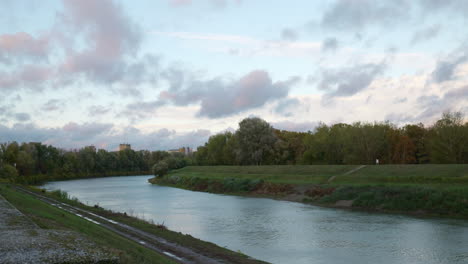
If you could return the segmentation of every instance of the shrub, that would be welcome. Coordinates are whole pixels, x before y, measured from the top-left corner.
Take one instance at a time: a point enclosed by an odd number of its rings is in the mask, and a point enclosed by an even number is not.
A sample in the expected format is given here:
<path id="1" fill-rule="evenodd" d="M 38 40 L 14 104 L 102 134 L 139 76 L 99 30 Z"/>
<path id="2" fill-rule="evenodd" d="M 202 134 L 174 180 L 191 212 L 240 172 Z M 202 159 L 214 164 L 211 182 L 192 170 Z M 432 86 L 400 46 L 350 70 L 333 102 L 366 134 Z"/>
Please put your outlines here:
<path id="1" fill-rule="evenodd" d="M 152 171 L 153 169 L 153 174 L 157 177 L 162 177 L 168 173 L 169 169 L 169 168 L 168 164 L 164 161 L 160 161 L 153 166 Z"/>

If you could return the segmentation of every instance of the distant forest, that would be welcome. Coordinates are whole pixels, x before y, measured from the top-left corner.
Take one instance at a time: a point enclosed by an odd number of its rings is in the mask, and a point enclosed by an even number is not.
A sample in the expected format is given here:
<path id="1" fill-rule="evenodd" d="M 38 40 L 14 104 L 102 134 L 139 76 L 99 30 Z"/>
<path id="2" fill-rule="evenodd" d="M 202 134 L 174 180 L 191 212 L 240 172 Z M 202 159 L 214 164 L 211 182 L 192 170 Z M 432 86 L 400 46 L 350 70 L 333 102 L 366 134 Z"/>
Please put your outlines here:
<path id="1" fill-rule="evenodd" d="M 136 151 L 129 149 L 113 152 L 100 149 L 96 151 L 93 147 L 87 147 L 77 150 L 65 150 L 35 142 L 23 143 L 12 142 L 0 144 L 0 178 L 29 183 L 36 183 L 44 180 L 119 175 L 149 174 L 154 164 L 164 160 L 171 170 L 188 165 L 267 165 L 298 164 L 374 164 L 378 158 L 380 164 L 415 164 L 438 163 L 468 163 L 468 122 L 464 122 L 463 115 L 459 112 L 447 112 L 431 126 L 426 127 L 422 124 L 411 124 L 400 127 L 388 122 L 365 123 L 361 122 L 350 124 L 341 123 L 332 125 L 320 124 L 314 131 L 304 132 L 295 132 L 274 129 L 269 123 L 259 118 L 246 118 L 239 123 L 239 129 L 233 133 L 227 132 L 211 136 L 204 146 L 200 146 L 194 154 L 186 157 L 181 153 L 170 153 L 163 151 L 150 151 L 144 150 Z"/>

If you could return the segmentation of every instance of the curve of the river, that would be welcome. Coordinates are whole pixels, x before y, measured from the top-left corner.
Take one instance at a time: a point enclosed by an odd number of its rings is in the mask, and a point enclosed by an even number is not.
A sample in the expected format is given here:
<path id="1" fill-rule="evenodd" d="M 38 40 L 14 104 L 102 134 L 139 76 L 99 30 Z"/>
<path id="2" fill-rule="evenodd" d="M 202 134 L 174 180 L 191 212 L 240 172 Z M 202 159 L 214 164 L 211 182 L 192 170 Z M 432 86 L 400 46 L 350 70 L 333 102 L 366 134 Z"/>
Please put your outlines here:
<path id="1" fill-rule="evenodd" d="M 172 230 L 190 234 L 195 237 L 223 246 L 272 263 L 304 264 L 317 263 L 377 263 L 381 264 L 400 263 L 468 263 L 468 221 L 443 219 L 422 219 L 404 216 L 358 212 L 324 208 L 297 203 L 267 199 L 251 198 L 195 192 L 175 188 L 152 185 L 147 182 L 148 176 L 125 176 L 51 182 L 43 186 L 47 189 L 60 189 L 90 205 L 98 204 L 104 208 L 131 214 L 165 224 Z"/>

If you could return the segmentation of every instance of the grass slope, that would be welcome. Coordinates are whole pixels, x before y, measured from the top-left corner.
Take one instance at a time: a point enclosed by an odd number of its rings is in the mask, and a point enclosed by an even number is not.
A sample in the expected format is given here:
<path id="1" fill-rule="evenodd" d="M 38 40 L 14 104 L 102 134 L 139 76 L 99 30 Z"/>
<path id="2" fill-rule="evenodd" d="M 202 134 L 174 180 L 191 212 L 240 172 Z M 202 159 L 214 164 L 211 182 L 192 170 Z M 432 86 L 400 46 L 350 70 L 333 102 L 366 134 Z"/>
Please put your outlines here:
<path id="1" fill-rule="evenodd" d="M 200 191 L 246 195 L 259 195 L 329 206 L 342 206 L 372 210 L 455 217 L 468 218 L 468 164 L 438 165 L 389 165 L 367 166 L 352 173 L 346 174 L 359 166 L 347 165 L 276 166 L 212 166 L 188 167 L 173 171 L 165 177 L 151 179 L 152 183 L 172 186 Z"/>
<path id="2" fill-rule="evenodd" d="M 171 172 L 171 174 L 184 177 L 195 177 L 215 179 L 221 179 L 233 177 L 243 179 L 260 179 L 269 182 L 276 183 L 297 184 L 320 183 L 326 182 L 329 177 L 342 174 L 356 167 L 353 165 L 331 165 L 325 166 L 303 165 L 272 165 L 270 166 L 190 166 Z"/>
<path id="3" fill-rule="evenodd" d="M 64 229 L 76 231 L 86 236 L 97 244 L 115 253 L 119 256 L 121 263 L 164 263 L 171 264 L 176 262 L 156 253 L 118 235 L 108 230 L 74 215 L 47 204 L 29 195 L 22 193 L 10 188 L 6 185 L 0 185 L 0 194 L 19 210 L 29 217 L 40 227 L 46 229 Z"/>

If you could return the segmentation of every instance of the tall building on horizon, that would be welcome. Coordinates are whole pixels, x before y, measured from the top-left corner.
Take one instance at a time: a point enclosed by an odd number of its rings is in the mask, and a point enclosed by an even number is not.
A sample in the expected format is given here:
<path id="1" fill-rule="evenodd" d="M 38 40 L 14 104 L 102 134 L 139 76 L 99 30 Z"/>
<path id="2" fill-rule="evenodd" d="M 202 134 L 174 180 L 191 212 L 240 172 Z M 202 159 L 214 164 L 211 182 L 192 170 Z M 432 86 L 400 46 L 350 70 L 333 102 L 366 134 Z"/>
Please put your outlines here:
<path id="1" fill-rule="evenodd" d="M 127 150 L 127 149 L 131 150 L 131 145 L 126 143 L 122 144 L 120 144 L 119 147 L 119 151 Z"/>

